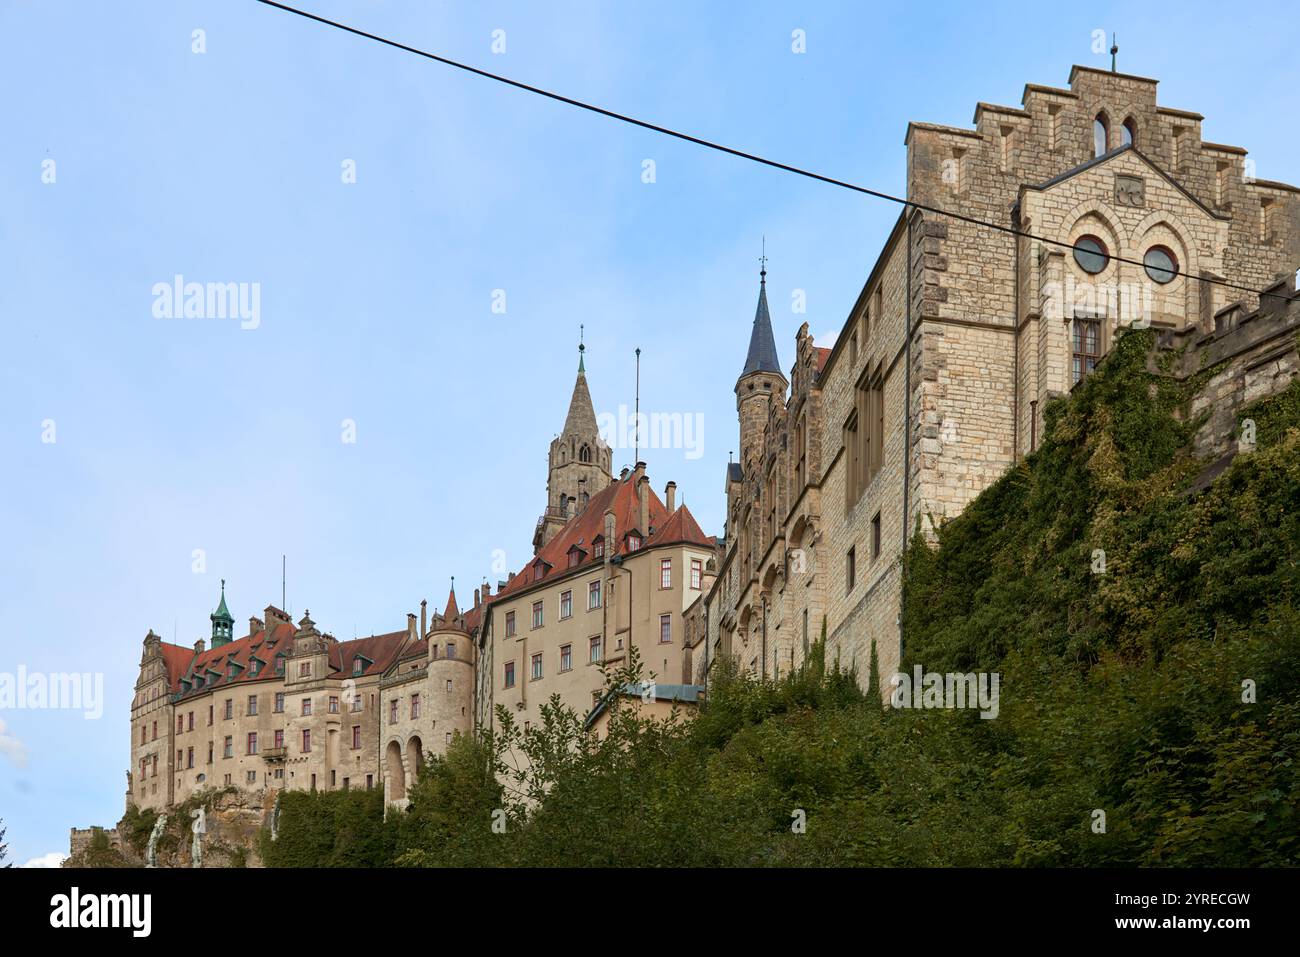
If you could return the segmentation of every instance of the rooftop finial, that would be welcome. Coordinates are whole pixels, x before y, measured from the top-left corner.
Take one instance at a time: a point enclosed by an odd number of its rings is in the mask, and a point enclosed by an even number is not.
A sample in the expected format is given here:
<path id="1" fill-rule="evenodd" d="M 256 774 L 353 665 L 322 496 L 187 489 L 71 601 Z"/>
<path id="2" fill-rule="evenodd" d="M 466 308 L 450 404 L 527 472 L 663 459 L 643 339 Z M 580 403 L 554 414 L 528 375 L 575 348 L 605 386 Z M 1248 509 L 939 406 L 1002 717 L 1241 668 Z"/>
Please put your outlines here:
<path id="1" fill-rule="evenodd" d="M 760 263 L 761 267 L 760 272 L 760 276 L 761 284 L 765 284 L 766 266 L 767 258 L 765 254 L 765 234 L 762 238 L 762 254 L 760 257 Z"/>
<path id="2" fill-rule="evenodd" d="M 579 351 L 580 355 L 579 366 L 579 372 L 585 374 L 585 366 L 584 361 L 585 345 L 583 341 L 584 337 L 584 325 L 580 323 L 580 338 Z"/>
<path id="3" fill-rule="evenodd" d="M 1117 55 L 1119 48 L 1117 44 L 1117 34 L 1113 33 L 1112 38 L 1112 46 L 1110 50 L 1112 58 L 1112 73 L 1117 72 Z"/>

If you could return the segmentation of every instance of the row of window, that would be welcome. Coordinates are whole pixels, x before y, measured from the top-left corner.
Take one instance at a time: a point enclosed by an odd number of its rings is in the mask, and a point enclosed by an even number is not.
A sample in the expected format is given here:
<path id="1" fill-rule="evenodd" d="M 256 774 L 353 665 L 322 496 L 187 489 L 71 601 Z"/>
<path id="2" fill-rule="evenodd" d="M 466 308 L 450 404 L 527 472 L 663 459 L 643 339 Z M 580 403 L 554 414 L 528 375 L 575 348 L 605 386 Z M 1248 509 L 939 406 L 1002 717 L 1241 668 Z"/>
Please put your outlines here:
<path id="1" fill-rule="evenodd" d="M 194 750 L 193 746 L 177 750 L 177 767 L 194 768 Z M 259 732 L 248 732 L 246 739 L 246 755 L 255 757 L 259 752 Z M 312 731 L 304 728 L 301 732 L 301 753 L 310 753 L 312 749 Z M 354 751 L 362 748 L 362 728 L 359 724 L 352 726 L 351 746 Z M 222 759 L 230 759 L 234 757 L 234 741 L 233 736 L 228 735 L 224 737 Z M 151 768 L 156 777 L 157 754 L 141 759 L 141 775 L 145 774 L 147 768 Z M 273 749 L 281 749 L 285 748 L 284 729 L 278 729 L 273 732 Z M 207 762 L 212 763 L 214 759 L 214 745 L 209 742 L 208 749 Z"/>
<path id="2" fill-rule="evenodd" d="M 1093 126 L 1094 138 L 1094 157 L 1100 157 L 1108 151 L 1110 136 L 1109 119 L 1103 111 L 1095 117 Z M 1136 121 L 1130 116 L 1123 123 L 1120 128 L 1121 146 L 1135 146 L 1137 141 L 1137 130 Z"/>
<path id="3" fill-rule="evenodd" d="M 588 583 L 588 612 L 602 608 L 602 582 L 598 579 Z M 559 596 L 559 620 L 567 620 L 573 616 L 573 595 L 572 590 L 565 590 Z M 692 558 L 690 562 L 690 588 L 699 591 L 702 587 L 703 560 Z M 664 590 L 672 589 L 673 571 L 671 558 L 663 558 L 660 564 L 660 588 Z M 544 628 L 545 620 L 545 604 L 542 599 L 531 603 L 532 629 Z M 517 620 L 515 611 L 507 611 L 505 617 L 505 637 L 509 638 L 517 636 Z"/>
<path id="4" fill-rule="evenodd" d="M 573 667 L 572 644 L 566 644 L 559 647 L 559 674 L 571 671 Z M 672 644 L 672 614 L 661 614 L 660 618 L 659 643 L 664 644 Z M 544 652 L 537 652 L 530 656 L 530 680 L 540 680 L 544 675 Z M 603 638 L 598 635 L 589 638 L 589 663 L 596 664 L 603 660 Z M 503 669 L 503 688 L 514 688 L 516 681 L 515 661 L 504 662 Z"/>
<path id="5" fill-rule="evenodd" d="M 1084 235 L 1073 245 L 1073 254 L 1076 264 L 1085 272 L 1094 276 L 1104 271 L 1110 262 L 1110 254 L 1104 242 L 1095 235 Z M 1173 281 L 1179 273 L 1177 260 L 1174 254 L 1168 247 L 1161 245 L 1154 245 L 1145 252 L 1143 259 L 1144 269 L 1148 277 L 1158 284 L 1167 284 Z"/>
<path id="6" fill-rule="evenodd" d="M 421 697 L 420 693 L 410 694 L 408 715 L 410 720 L 419 719 L 421 711 Z M 396 724 L 399 719 L 399 700 L 395 698 L 389 701 L 389 724 Z M 445 693 L 454 694 L 454 685 L 452 679 L 446 679 L 445 686 Z"/>

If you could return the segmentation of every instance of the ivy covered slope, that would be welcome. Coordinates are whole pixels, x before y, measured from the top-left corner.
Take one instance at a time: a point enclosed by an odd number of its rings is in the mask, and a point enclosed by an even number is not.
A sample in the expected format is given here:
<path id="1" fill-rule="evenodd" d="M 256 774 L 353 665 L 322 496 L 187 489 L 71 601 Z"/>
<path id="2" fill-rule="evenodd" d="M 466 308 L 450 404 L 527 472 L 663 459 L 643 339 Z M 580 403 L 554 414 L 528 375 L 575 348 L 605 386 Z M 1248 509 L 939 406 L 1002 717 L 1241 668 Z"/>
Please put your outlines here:
<path id="1" fill-rule="evenodd" d="M 1203 466 L 1187 450 L 1198 421 L 1186 420 L 1187 400 L 1216 370 L 1181 384 L 1146 371 L 1151 332 L 1124 335 L 1106 361 L 1068 398 L 1049 407 L 1043 446 L 941 529 L 936 549 L 915 541 L 907 556 L 903 616 L 906 661 L 934 671 L 996 671 L 1002 674 L 1000 717 L 975 730 L 1005 811 L 1003 851 L 1022 864 L 1300 864 L 1300 784 L 1296 763 L 1300 732 L 1300 384 L 1244 410 L 1257 426 L 1257 444 L 1203 491 L 1190 496 L 1187 486 Z M 1092 809 L 1105 811 L 1105 835 L 1087 827 Z"/>

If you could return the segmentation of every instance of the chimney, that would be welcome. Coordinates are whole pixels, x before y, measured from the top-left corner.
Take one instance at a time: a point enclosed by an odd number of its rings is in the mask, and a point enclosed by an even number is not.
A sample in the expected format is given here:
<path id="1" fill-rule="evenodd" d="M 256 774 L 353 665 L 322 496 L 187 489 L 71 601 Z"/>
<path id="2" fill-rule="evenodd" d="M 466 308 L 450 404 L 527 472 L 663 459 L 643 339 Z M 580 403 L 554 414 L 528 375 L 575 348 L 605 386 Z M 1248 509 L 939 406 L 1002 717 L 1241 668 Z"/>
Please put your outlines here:
<path id="1" fill-rule="evenodd" d="M 617 542 L 615 536 L 616 529 L 615 522 L 615 514 L 612 508 L 606 510 L 604 517 L 604 535 L 605 539 L 604 558 L 605 565 L 608 566 L 612 556 L 617 546 Z"/>
<path id="2" fill-rule="evenodd" d="M 497 586 L 497 590 L 498 594 L 504 590 L 506 586 L 506 581 L 499 580 Z"/>
<path id="3" fill-rule="evenodd" d="M 204 639 L 198 639 L 195 643 L 194 647 L 195 655 L 199 655 L 203 653 L 205 649 L 205 643 Z"/>
<path id="4" fill-rule="evenodd" d="M 619 476 L 620 480 L 626 480 L 629 474 L 629 470 L 625 465 L 621 471 Z"/>
<path id="5" fill-rule="evenodd" d="M 427 635 L 427 600 L 422 600 L 420 605 L 421 609 L 420 616 L 420 630 L 419 637 L 422 638 Z"/>
<path id="6" fill-rule="evenodd" d="M 264 625 L 261 619 L 254 616 L 250 616 L 249 621 L 249 635 L 255 635 L 264 629 Z"/>
<path id="7" fill-rule="evenodd" d="M 475 588 L 474 593 L 474 603 L 473 607 L 478 607 L 481 601 L 480 590 L 479 588 Z"/>
<path id="8" fill-rule="evenodd" d="M 416 626 L 416 617 L 414 613 L 408 613 L 407 617 L 408 621 L 408 636 L 413 639 L 420 637 L 415 634 Z"/>
<path id="9" fill-rule="evenodd" d="M 649 479 L 644 474 L 644 463 L 638 463 L 638 478 L 636 486 L 638 505 L 638 516 L 639 528 L 644 543 L 644 539 L 649 537 Z"/>
<path id="10" fill-rule="evenodd" d="M 665 502 L 666 508 L 669 514 L 675 511 L 676 507 L 676 485 L 675 481 L 669 481 L 665 488 Z"/>

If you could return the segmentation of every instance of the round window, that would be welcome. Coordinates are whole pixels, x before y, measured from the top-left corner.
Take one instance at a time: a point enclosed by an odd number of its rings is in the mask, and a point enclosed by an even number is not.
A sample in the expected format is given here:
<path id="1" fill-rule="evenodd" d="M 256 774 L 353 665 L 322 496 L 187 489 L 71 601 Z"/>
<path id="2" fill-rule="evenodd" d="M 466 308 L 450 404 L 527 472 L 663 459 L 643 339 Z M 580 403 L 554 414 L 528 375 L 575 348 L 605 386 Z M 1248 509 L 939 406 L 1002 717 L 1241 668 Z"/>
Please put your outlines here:
<path id="1" fill-rule="evenodd" d="M 1176 279 L 1178 269 L 1177 263 L 1173 255 L 1167 248 L 1160 246 L 1154 246 L 1147 251 L 1143 260 L 1146 273 L 1155 283 L 1166 284 Z"/>
<path id="2" fill-rule="evenodd" d="M 1096 236 L 1083 236 L 1074 245 L 1074 259 L 1081 269 L 1090 274 L 1098 274 L 1106 268 L 1109 258 L 1105 245 Z"/>

